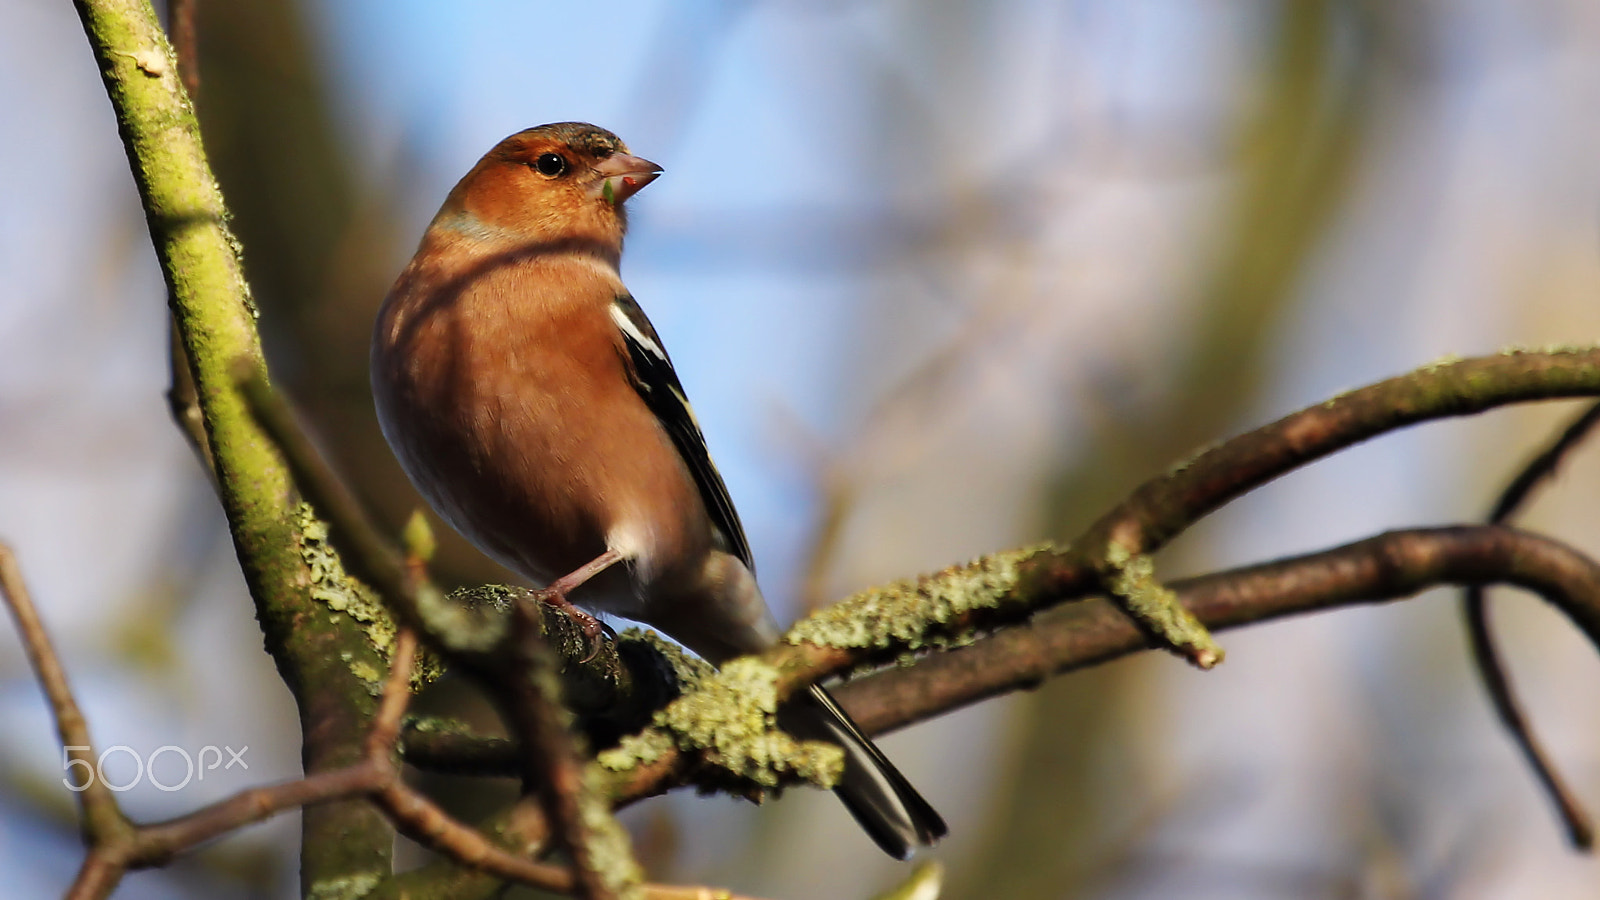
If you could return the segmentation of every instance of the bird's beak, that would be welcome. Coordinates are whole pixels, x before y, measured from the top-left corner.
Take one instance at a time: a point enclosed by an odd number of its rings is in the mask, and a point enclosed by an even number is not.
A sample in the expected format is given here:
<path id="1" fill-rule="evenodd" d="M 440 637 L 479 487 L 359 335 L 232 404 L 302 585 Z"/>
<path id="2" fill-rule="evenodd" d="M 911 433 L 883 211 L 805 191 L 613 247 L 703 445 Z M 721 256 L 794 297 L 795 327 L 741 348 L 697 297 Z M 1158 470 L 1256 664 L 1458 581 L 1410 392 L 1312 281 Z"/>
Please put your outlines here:
<path id="1" fill-rule="evenodd" d="M 596 196 L 618 206 L 661 174 L 661 167 L 650 161 L 618 152 L 597 164 L 593 169 L 602 177 L 593 190 Z"/>

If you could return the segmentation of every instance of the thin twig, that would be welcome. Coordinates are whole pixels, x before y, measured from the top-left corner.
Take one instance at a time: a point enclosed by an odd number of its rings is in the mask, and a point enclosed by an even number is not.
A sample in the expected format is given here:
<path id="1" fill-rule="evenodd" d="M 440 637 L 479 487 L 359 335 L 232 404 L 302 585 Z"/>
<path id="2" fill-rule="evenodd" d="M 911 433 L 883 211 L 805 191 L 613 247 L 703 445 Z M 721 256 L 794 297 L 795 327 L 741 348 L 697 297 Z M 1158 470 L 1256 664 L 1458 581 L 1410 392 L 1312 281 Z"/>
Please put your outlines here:
<path id="1" fill-rule="evenodd" d="M 198 0 L 168 0 L 168 29 L 178 61 L 180 77 L 192 103 L 199 104 L 200 77 L 197 17 Z"/>
<path id="2" fill-rule="evenodd" d="M 367 740 L 368 757 L 376 758 L 393 754 L 401 729 L 403 716 L 411 695 L 410 680 L 418 644 L 415 630 L 403 626 L 398 630 L 391 662 L 391 669 L 386 681 L 379 709 L 373 721 Z"/>
<path id="3" fill-rule="evenodd" d="M 570 872 L 562 868 L 534 862 L 508 853 L 491 843 L 482 833 L 459 822 L 427 798 L 396 779 L 374 798 L 407 836 L 467 866 L 544 890 L 567 894 L 573 893 L 575 884 Z"/>
<path id="4" fill-rule="evenodd" d="M 1592 405 L 1569 425 L 1556 440 L 1525 467 L 1499 497 L 1488 520 L 1490 524 L 1506 524 L 1534 490 L 1555 474 L 1556 470 L 1567 454 L 1584 440 L 1600 422 L 1600 403 Z"/>
<path id="5" fill-rule="evenodd" d="M 89 831 L 90 851 L 68 896 L 80 900 L 108 896 L 126 870 L 162 865 L 183 851 L 238 828 L 305 805 L 371 794 L 415 837 L 469 865 L 476 865 L 542 889 L 571 893 L 572 879 L 567 871 L 514 857 L 494 847 L 481 835 L 455 821 L 402 783 L 391 757 L 409 692 L 408 679 L 417 639 L 407 628 L 398 637 L 394 664 L 368 747 L 373 756 L 357 764 L 271 787 L 250 789 L 187 815 L 164 822 L 135 826 L 122 816 L 113 796 L 98 779 L 89 779 L 80 797 Z M 64 671 L 27 592 L 10 549 L 0 543 L 0 591 L 15 620 L 30 661 L 52 707 L 63 744 L 72 748 L 69 758 L 93 762 L 87 725 L 72 695 Z"/>
<path id="6" fill-rule="evenodd" d="M 216 479 L 215 462 L 213 458 L 187 352 L 175 321 L 169 324 L 169 363 L 170 385 L 166 395 L 170 414 L 215 487 Z"/>
<path id="7" fill-rule="evenodd" d="M 264 821 L 283 812 L 312 805 L 357 797 L 378 790 L 386 774 L 363 762 L 341 768 L 328 770 L 276 785 L 246 789 L 230 797 L 175 819 L 138 826 L 135 849 L 129 853 L 130 868 L 147 868 L 162 866 L 179 854 L 242 827 Z"/>
<path id="8" fill-rule="evenodd" d="M 389 768 L 390 774 L 375 798 L 393 818 L 400 829 L 417 840 L 461 862 L 541 889 L 569 893 L 582 887 L 567 870 L 538 863 L 502 851 L 479 832 L 455 820 L 430 800 L 403 783 L 394 762 L 395 744 L 410 695 L 409 679 L 417 644 L 416 634 L 409 628 L 401 628 L 380 708 L 367 742 L 368 764 Z"/>
<path id="9" fill-rule="evenodd" d="M 9 546 L 0 542 L 0 590 L 16 624 L 27 656 L 50 705 L 69 770 L 79 764 L 89 773 L 83 778 L 83 788 L 77 792 L 90 844 L 95 843 L 126 833 L 132 827 L 119 808 L 114 795 L 100 778 L 94 777 L 96 763 L 87 722 L 73 695 L 64 669 L 28 592 L 15 557 Z"/>
<path id="10" fill-rule="evenodd" d="M 1537 738 L 1509 680 L 1509 676 L 1494 641 L 1488 615 L 1484 587 L 1473 586 L 1464 591 L 1462 607 L 1473 660 L 1500 721 L 1508 731 L 1556 808 L 1571 843 L 1579 849 L 1592 850 L 1595 836 L 1592 819 L 1556 767 L 1554 761 Z M 1600 423 L 1600 404 L 1593 404 L 1564 430 L 1553 443 L 1522 469 L 1498 499 L 1488 519 L 1491 524 L 1508 523 L 1536 489 L 1553 476 L 1561 461 Z"/>
<path id="11" fill-rule="evenodd" d="M 515 604 L 516 637 L 512 642 L 515 653 L 508 672 L 499 681 L 504 710 L 521 739 L 525 786 L 538 792 L 547 817 L 554 824 L 553 835 L 573 863 L 577 894 L 585 900 L 611 900 L 617 895 L 605 874 L 598 866 L 594 843 L 599 837 L 592 832 L 584 806 L 599 802 L 585 795 L 584 766 L 571 729 L 571 716 L 562 704 L 559 676 L 554 651 L 542 635 L 542 618 L 530 600 Z M 609 816 L 609 809 L 594 809 L 593 814 Z"/>

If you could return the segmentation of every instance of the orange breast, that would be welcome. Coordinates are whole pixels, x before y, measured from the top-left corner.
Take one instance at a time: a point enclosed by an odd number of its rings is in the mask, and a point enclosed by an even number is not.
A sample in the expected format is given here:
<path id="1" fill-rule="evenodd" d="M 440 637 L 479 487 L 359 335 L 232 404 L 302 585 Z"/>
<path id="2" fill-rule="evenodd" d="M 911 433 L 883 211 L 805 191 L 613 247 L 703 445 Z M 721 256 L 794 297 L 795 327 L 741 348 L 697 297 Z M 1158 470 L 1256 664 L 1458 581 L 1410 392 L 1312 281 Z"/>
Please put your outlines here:
<path id="1" fill-rule="evenodd" d="M 431 260 L 420 258 L 401 278 L 379 317 L 373 360 L 374 391 L 384 431 L 410 477 L 447 520 L 483 550 L 539 585 L 580 567 L 621 538 L 639 558 L 577 591 L 574 601 L 623 612 L 648 599 L 651 584 L 670 573 L 675 560 L 700 561 L 711 541 L 710 526 L 693 480 L 668 436 L 628 381 L 624 352 L 607 307 L 622 285 L 605 264 L 568 254 L 512 252 L 475 259 L 473 266 L 450 265 L 448 247 Z"/>

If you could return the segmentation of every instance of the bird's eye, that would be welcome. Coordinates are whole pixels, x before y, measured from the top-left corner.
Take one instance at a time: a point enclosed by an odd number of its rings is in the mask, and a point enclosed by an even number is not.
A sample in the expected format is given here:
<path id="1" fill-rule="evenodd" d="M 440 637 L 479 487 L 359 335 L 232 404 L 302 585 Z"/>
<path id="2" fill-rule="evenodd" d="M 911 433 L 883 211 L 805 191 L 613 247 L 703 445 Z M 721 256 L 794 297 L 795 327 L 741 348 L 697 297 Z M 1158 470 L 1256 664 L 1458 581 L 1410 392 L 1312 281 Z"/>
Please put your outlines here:
<path id="1" fill-rule="evenodd" d="M 565 173 L 568 168 L 568 161 L 558 153 L 546 153 L 539 156 L 535 162 L 535 168 L 539 173 L 548 177 L 556 177 Z"/>

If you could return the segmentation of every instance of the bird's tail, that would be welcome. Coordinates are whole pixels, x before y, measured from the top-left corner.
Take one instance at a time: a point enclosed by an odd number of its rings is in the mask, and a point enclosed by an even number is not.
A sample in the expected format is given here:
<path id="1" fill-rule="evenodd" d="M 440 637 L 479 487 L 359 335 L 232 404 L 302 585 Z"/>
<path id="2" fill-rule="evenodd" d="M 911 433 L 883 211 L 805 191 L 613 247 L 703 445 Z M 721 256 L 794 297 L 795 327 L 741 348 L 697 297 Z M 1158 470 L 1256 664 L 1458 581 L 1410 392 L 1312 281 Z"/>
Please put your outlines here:
<path id="1" fill-rule="evenodd" d="M 916 847 L 932 845 L 948 831 L 942 818 L 850 718 L 825 689 L 813 684 L 807 693 L 798 696 L 780 712 L 780 725 L 796 737 L 811 740 L 821 740 L 840 745 L 845 751 L 845 768 L 834 790 L 863 829 L 887 853 L 899 859 L 907 859 Z"/>

